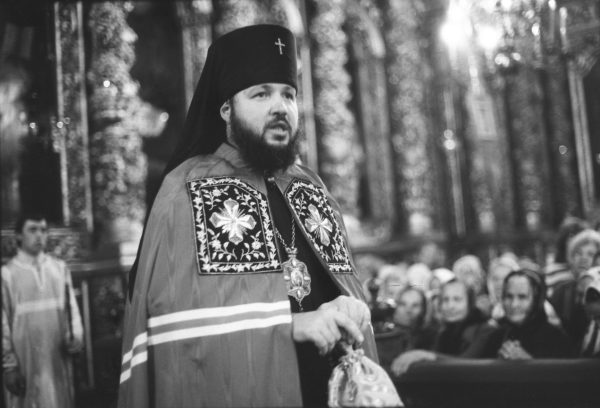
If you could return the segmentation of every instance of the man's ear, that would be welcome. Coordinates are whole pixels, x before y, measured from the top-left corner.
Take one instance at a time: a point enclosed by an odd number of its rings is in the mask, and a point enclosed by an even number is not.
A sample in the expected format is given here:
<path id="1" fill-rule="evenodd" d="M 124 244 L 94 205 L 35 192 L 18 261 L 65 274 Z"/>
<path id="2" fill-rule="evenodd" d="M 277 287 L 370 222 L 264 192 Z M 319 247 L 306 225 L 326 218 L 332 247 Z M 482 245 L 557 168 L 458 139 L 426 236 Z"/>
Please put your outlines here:
<path id="1" fill-rule="evenodd" d="M 228 101 L 224 102 L 220 109 L 220 115 L 224 121 L 229 125 L 231 113 L 231 100 L 226 100 Z"/>

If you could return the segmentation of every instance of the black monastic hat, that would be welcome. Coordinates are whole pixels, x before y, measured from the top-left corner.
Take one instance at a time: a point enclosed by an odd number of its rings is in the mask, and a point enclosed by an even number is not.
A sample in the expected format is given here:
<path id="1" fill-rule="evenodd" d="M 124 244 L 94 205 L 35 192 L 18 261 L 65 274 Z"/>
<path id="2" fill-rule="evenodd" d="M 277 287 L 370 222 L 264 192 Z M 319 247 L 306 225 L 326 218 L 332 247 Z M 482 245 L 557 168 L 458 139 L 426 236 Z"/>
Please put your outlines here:
<path id="1" fill-rule="evenodd" d="M 225 34 L 214 42 L 209 48 L 205 64 L 188 112 L 180 140 L 165 170 L 166 174 L 187 159 L 196 155 L 213 153 L 226 138 L 225 123 L 220 116 L 219 110 L 223 103 L 240 91 L 254 85 L 265 83 L 285 83 L 297 89 L 296 41 L 292 32 L 282 26 L 265 24 L 244 27 Z"/>

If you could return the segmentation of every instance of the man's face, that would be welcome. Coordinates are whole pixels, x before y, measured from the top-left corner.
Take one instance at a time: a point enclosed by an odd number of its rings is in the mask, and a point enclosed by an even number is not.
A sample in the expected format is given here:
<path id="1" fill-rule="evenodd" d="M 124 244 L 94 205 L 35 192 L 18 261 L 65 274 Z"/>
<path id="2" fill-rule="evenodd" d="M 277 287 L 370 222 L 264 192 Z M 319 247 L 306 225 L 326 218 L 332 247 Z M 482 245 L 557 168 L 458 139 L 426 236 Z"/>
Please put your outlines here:
<path id="1" fill-rule="evenodd" d="M 236 94 L 231 102 L 226 103 L 221 110 L 221 116 L 229 124 L 230 134 L 233 141 L 239 148 L 245 159 L 254 167 L 260 170 L 274 170 L 286 168 L 295 160 L 296 152 L 298 125 L 298 112 L 296 100 L 296 90 L 287 84 L 267 83 L 250 87 Z"/>
<path id="2" fill-rule="evenodd" d="M 20 241 L 20 248 L 27 253 L 31 255 L 36 256 L 45 250 L 48 236 L 47 224 L 45 220 L 26 220 L 21 233 L 17 234 L 17 237 Z"/>

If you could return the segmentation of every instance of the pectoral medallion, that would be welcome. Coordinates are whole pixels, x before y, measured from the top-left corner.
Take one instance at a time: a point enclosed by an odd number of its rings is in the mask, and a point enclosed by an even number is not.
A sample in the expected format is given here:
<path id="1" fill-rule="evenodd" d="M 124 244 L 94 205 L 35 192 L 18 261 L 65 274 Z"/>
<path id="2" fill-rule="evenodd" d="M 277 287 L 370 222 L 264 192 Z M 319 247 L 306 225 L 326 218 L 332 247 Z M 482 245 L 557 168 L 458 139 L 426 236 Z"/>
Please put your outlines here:
<path id="1" fill-rule="evenodd" d="M 306 264 L 296 258 L 297 252 L 296 248 L 285 248 L 288 255 L 288 260 L 282 263 L 283 273 L 285 282 L 286 282 L 288 295 L 293 297 L 299 304 L 302 309 L 301 301 L 311 293 L 311 279 Z"/>

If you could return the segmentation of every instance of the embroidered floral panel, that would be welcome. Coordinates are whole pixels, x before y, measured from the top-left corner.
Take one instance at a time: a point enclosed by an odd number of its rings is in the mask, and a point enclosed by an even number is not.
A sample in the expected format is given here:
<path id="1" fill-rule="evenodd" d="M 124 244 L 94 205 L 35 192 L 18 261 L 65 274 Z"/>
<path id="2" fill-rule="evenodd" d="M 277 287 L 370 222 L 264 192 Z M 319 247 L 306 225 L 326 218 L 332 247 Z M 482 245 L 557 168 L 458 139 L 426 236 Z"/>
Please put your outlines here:
<path id="1" fill-rule="evenodd" d="M 322 258 L 329 266 L 332 272 L 343 273 L 352 273 L 352 268 L 349 261 L 349 253 L 340 227 L 324 192 L 321 188 L 302 180 L 295 179 L 286 190 L 286 197 L 293 211 L 300 221 L 301 226 L 308 237 L 310 242 Z"/>
<path id="2" fill-rule="evenodd" d="M 197 259 L 200 273 L 215 273 L 219 274 L 236 273 L 256 273 L 277 271 L 281 268 L 274 238 L 272 222 L 269 212 L 266 196 L 248 184 L 236 178 L 226 177 L 217 177 L 189 181 L 187 184 L 192 204 L 196 238 Z"/>

